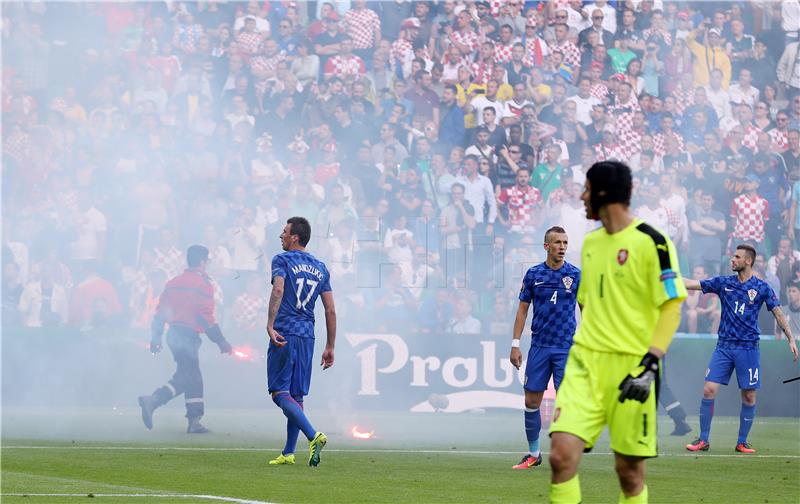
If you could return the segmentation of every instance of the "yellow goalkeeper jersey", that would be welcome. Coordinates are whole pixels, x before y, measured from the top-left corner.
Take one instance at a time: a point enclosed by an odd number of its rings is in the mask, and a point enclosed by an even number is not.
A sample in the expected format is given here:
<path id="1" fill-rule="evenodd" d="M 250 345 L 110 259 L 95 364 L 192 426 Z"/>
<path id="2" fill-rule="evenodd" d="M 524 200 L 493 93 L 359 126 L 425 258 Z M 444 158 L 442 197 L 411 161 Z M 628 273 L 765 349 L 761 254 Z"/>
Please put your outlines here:
<path id="1" fill-rule="evenodd" d="M 610 234 L 602 227 L 586 236 L 582 250 L 582 279 L 576 299 L 583 307 L 581 324 L 574 338 L 574 343 L 597 351 L 641 355 L 648 351 L 660 312 L 659 306 L 671 299 L 685 299 L 687 294 L 680 272 L 674 245 L 667 236 L 639 219 L 635 219 L 630 225 L 620 232 Z"/>

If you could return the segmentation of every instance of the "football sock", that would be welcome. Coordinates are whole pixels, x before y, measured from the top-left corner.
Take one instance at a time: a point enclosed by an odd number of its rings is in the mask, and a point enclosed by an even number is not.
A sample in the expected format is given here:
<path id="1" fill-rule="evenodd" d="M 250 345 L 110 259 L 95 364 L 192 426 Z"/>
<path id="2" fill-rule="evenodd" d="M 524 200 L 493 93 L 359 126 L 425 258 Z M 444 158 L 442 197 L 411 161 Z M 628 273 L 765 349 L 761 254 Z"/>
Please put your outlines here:
<path id="1" fill-rule="evenodd" d="M 308 440 L 312 440 L 316 432 L 308 419 L 304 413 L 303 408 L 299 403 L 286 392 L 282 392 L 273 396 L 273 400 L 282 410 L 287 419 L 295 424 L 304 434 Z"/>
<path id="2" fill-rule="evenodd" d="M 539 443 L 539 438 L 542 424 L 541 421 L 541 414 L 539 408 L 533 409 L 525 408 L 524 416 L 525 424 L 525 430 L 530 452 L 534 457 L 538 457 L 540 452 Z"/>
<path id="3" fill-rule="evenodd" d="M 714 409 L 714 399 L 707 399 L 703 398 L 701 404 L 699 417 L 700 423 L 700 439 L 708 442 Z"/>
<path id="4" fill-rule="evenodd" d="M 740 421 L 738 439 L 738 443 L 746 443 L 748 435 L 754 420 L 756 407 L 755 405 L 749 406 L 743 403 L 740 412 Z"/>
<path id="5" fill-rule="evenodd" d="M 648 489 L 647 485 L 644 485 L 642 491 L 638 495 L 634 496 L 627 497 L 622 493 L 620 493 L 619 500 L 619 504 L 648 504 Z"/>
<path id="6" fill-rule="evenodd" d="M 291 420 L 287 418 L 287 437 L 285 446 L 282 452 L 283 455 L 287 455 L 295 453 L 296 446 L 299 433 L 299 427 Z M 302 396 L 292 396 L 301 408 L 303 410 L 303 400 Z"/>
<path id="7" fill-rule="evenodd" d="M 550 487 L 549 496 L 551 504 L 577 504 L 581 502 L 581 495 L 579 478 L 577 473 L 573 478 L 565 482 L 556 484 L 551 482 Z"/>

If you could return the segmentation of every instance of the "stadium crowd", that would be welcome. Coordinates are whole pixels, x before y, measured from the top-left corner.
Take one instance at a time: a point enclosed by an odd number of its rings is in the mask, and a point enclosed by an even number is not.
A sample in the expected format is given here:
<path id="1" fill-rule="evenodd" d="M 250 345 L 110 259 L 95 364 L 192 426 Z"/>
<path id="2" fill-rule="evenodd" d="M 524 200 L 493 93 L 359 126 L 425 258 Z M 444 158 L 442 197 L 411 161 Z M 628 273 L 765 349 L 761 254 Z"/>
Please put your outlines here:
<path id="1" fill-rule="evenodd" d="M 583 235 L 591 229 L 580 200 L 585 170 L 595 161 L 614 158 L 628 162 L 636 173 L 635 214 L 667 232 L 679 248 L 684 274 L 700 278 L 726 270 L 730 245 L 748 241 L 760 251 L 755 270 L 786 300 L 786 286 L 800 275 L 800 1 L 750 2 L 447 0 L 425 2 L 352 0 L 335 2 L 247 1 L 105 3 L 29 2 L 3 4 L 2 134 L 3 138 L 3 325 L 147 328 L 164 281 L 184 270 L 186 246 L 200 242 L 211 249 L 215 297 L 225 327 L 260 332 L 265 325 L 270 257 L 279 251 L 278 235 L 287 217 L 301 214 L 313 223 L 312 252 L 328 262 L 343 324 L 356 322 L 360 330 L 509 334 L 521 277 L 529 265 L 544 258 L 541 238 L 549 225 L 563 225 L 571 240 L 568 260 L 577 262 Z M 694 294 L 685 304 L 685 330 L 712 331 L 718 320 L 717 298 Z"/>

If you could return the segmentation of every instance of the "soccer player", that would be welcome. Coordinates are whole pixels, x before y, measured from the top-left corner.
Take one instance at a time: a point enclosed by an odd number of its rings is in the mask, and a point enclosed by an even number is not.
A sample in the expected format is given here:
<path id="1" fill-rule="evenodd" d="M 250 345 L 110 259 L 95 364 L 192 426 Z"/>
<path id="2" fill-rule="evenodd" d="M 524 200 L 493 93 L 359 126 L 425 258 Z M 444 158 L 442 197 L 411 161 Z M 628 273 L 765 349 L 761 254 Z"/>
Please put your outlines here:
<path id="1" fill-rule="evenodd" d="M 167 342 L 176 364 L 176 370 L 172 378 L 163 386 L 155 390 L 151 395 L 138 397 L 143 422 L 147 429 L 152 429 L 154 410 L 183 393 L 188 421 L 187 433 L 194 434 L 209 433 L 208 429 L 199 422 L 204 413 L 203 381 L 199 363 L 199 349 L 202 341 L 198 334 L 204 332 L 219 348 L 222 353 L 230 354 L 232 350 L 230 343 L 225 339 L 214 317 L 213 287 L 206 273 L 209 256 L 209 250 L 201 245 L 191 245 L 187 251 L 187 270 L 167 282 L 161 295 L 152 321 L 150 349 L 153 354 L 160 353 L 165 323 L 169 324 Z"/>
<path id="2" fill-rule="evenodd" d="M 290 217 L 280 236 L 283 252 L 272 259 L 272 289 L 269 302 L 267 330 L 270 340 L 267 358 L 268 389 L 276 405 L 281 408 L 287 419 L 287 440 L 282 453 L 268 464 L 274 465 L 295 464 L 294 454 L 299 431 L 303 433 L 309 441 L 309 466 L 317 466 L 320 462 L 320 454 L 327 441 L 326 435 L 314 429 L 303 411 L 303 398 L 309 393 L 314 347 L 314 308 L 317 298 L 321 297 L 324 308 L 327 332 L 327 340 L 321 363 L 323 370 L 333 366 L 336 331 L 336 316 L 329 275 L 326 265 L 304 250 L 311 237 L 311 226 L 304 217 Z"/>
<path id="3" fill-rule="evenodd" d="M 760 363 L 758 314 L 764 303 L 788 338 L 790 350 L 796 362 L 798 358 L 798 350 L 790 326 L 779 305 L 779 301 L 771 287 L 753 274 L 752 267 L 756 257 L 756 250 L 750 245 L 740 244 L 731 258 L 731 267 L 735 275 L 715 277 L 703 280 L 684 279 L 686 288 L 719 295 L 722 308 L 717 344 L 707 368 L 700 410 L 700 436 L 685 448 L 694 452 L 710 450 L 709 437 L 714 407 L 714 400 L 719 390 L 720 384 L 727 385 L 734 368 L 742 398 L 739 432 L 735 451 L 742 453 L 756 453 L 746 440 L 755 416 L 756 391 L 760 386 Z"/>
<path id="4" fill-rule="evenodd" d="M 559 388 L 564 375 L 564 369 L 576 326 L 576 295 L 580 282 L 580 270 L 564 260 L 568 245 L 568 236 L 563 228 L 555 226 L 547 230 L 544 236 L 544 248 L 547 254 L 546 261 L 527 269 L 519 295 L 519 305 L 515 320 L 510 360 L 518 370 L 522 362 L 520 340 L 531 302 L 534 306 L 531 327 L 532 342 L 527 358 L 524 389 L 525 393 L 525 428 L 529 451 L 513 469 L 527 469 L 540 465 L 542 461 L 539 445 L 539 438 L 542 422 L 539 408 L 552 375 L 555 388 Z"/>
<path id="5" fill-rule="evenodd" d="M 582 279 L 576 300 L 582 307 L 582 320 L 569 353 L 564 377 L 556 399 L 554 417 L 550 430 L 552 440 L 549 460 L 552 469 L 550 497 L 552 503 L 576 503 L 582 501 L 577 469 L 582 453 L 594 445 L 604 427 L 608 425 L 616 469 L 622 492 L 618 502 L 647 503 L 648 491 L 644 479 L 646 458 L 656 456 L 656 393 L 660 359 L 665 353 L 680 322 L 680 304 L 687 295 L 680 275 L 674 246 L 666 235 L 633 216 L 629 210 L 632 188 L 630 167 L 618 161 L 597 162 L 589 169 L 582 198 L 588 218 L 601 221 L 602 227 L 586 235 L 582 250 Z"/>

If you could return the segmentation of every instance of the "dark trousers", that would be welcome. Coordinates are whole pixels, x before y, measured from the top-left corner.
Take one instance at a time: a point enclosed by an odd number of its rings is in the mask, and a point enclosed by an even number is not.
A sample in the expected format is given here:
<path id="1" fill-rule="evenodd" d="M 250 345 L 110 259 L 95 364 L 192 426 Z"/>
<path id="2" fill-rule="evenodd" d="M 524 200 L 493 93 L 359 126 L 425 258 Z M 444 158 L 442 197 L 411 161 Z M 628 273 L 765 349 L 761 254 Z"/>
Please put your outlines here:
<path id="1" fill-rule="evenodd" d="M 201 343 L 201 337 L 194 331 L 187 328 L 172 326 L 167 333 L 167 342 L 176 364 L 176 370 L 173 376 L 166 385 L 156 390 L 153 395 L 157 398 L 158 405 L 164 404 L 176 396 L 183 394 L 186 406 L 186 418 L 201 417 L 204 413 L 203 380 L 199 364 L 199 350 Z"/>

